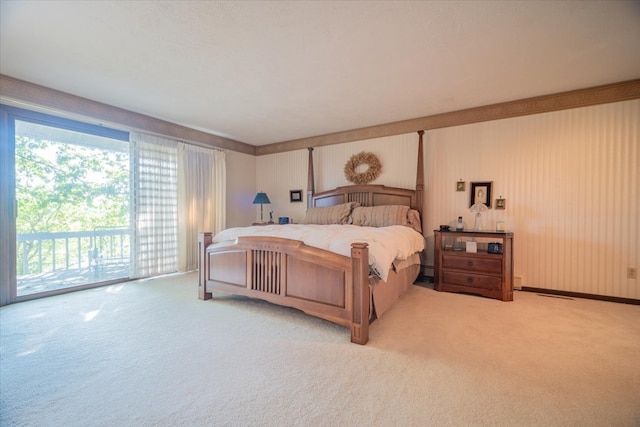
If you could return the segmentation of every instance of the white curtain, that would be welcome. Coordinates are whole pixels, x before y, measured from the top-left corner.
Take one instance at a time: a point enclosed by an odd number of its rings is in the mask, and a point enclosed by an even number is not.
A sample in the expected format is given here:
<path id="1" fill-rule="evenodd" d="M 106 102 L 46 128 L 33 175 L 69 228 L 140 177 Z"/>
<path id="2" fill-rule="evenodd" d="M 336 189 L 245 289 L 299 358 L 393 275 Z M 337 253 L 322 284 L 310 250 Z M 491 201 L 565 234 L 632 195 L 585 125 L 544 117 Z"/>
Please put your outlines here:
<path id="1" fill-rule="evenodd" d="M 198 268 L 198 233 L 206 231 L 217 233 L 225 228 L 226 220 L 226 153 L 220 150 L 199 147 L 188 144 L 181 144 L 178 153 L 178 227 L 179 231 L 178 252 L 178 271 L 190 271 Z"/>
<path id="2" fill-rule="evenodd" d="M 177 163 L 178 143 L 153 136 L 130 132 L 131 150 L 131 179 L 132 191 L 131 222 L 133 226 L 132 241 L 132 270 L 131 277 L 145 277 L 169 273 L 177 271 L 178 230 Z"/>

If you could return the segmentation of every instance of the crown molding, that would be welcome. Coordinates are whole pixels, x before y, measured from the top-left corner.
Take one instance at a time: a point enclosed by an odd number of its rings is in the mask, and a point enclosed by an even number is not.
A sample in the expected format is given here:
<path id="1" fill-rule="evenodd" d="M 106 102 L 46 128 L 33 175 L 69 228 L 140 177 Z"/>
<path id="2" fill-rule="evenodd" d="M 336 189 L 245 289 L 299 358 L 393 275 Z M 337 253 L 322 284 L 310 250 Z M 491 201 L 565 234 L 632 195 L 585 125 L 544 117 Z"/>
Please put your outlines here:
<path id="1" fill-rule="evenodd" d="M 277 143 L 256 147 L 256 155 L 265 155 L 314 147 L 330 145 L 415 132 L 419 130 L 430 130 L 461 125 L 542 113 L 635 99 L 640 98 L 640 79 L 623 82 L 518 100 L 450 112 L 369 127 Z"/>
<path id="2" fill-rule="evenodd" d="M 200 146 L 222 148 L 255 156 L 255 146 L 172 123 L 155 118 L 66 93 L 0 74 L 0 99 L 4 103 L 18 107 L 36 110 L 49 113 L 66 114 L 68 118 L 81 118 L 92 123 L 98 121 L 103 125 L 115 125 L 115 127 L 123 127 L 127 130 L 142 131 L 180 140 L 188 141 Z"/>
<path id="3" fill-rule="evenodd" d="M 0 74 L 0 100 L 11 105 L 52 113 L 68 114 L 72 118 L 81 117 L 92 123 L 112 125 L 129 130 L 144 131 L 176 139 L 188 141 L 201 146 L 221 148 L 251 155 L 267 155 L 277 153 L 403 134 L 494 120 L 495 120 L 622 101 L 640 98 L 640 79 L 501 103 L 461 110 L 363 128 L 281 142 L 262 146 L 255 146 L 197 130 L 59 91 Z"/>

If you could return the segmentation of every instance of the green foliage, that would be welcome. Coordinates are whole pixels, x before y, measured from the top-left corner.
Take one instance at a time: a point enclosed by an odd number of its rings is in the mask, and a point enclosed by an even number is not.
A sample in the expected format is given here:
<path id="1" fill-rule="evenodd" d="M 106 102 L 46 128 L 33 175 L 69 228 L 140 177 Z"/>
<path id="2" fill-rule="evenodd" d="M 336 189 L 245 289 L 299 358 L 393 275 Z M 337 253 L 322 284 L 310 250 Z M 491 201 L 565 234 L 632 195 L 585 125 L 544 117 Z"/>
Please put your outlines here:
<path id="1" fill-rule="evenodd" d="M 16 221 L 17 234 L 56 232 L 89 232 L 101 228 L 129 228 L 129 153 L 44 140 L 38 140 L 22 136 L 16 136 L 16 197 L 18 204 L 18 215 Z M 19 246 L 17 256 L 18 275 L 42 271 L 48 271 L 69 261 L 76 265 L 89 263 L 85 257 L 91 246 L 98 244 L 88 237 L 70 246 L 60 241 L 28 241 Z"/>
<path id="2" fill-rule="evenodd" d="M 127 228 L 129 220 L 129 168 L 128 153 L 116 152 L 100 149 L 43 140 L 35 140 L 18 135 L 16 139 L 16 193 L 18 204 L 17 234 L 25 233 L 92 230 L 96 227 L 114 226 Z"/>

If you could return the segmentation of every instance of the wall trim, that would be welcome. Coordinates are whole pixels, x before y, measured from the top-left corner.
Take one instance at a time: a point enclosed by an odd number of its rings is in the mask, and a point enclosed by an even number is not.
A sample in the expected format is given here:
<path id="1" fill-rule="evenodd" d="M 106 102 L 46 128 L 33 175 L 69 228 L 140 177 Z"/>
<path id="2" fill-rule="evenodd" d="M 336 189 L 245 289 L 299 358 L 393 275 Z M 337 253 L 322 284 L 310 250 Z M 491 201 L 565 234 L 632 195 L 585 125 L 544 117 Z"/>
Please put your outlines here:
<path id="1" fill-rule="evenodd" d="M 73 114 L 69 118 L 92 122 L 101 121 L 108 125 L 114 124 L 126 127 L 128 131 L 136 131 L 148 132 L 171 138 L 188 141 L 200 146 L 222 148 L 247 154 L 255 155 L 255 146 L 193 129 L 127 110 L 94 101 L 0 74 L 0 100 L 8 105 L 54 114 L 67 113 Z"/>
<path id="2" fill-rule="evenodd" d="M 530 287 L 522 286 L 521 291 L 533 292 L 542 294 L 553 295 L 568 297 L 590 299 L 611 302 L 622 303 L 636 305 L 640 305 L 640 300 L 635 299 L 602 295 L 573 292 L 549 289 Z"/>
<path id="3" fill-rule="evenodd" d="M 374 126 L 270 144 L 262 146 L 255 146 L 172 123 L 141 114 L 104 104 L 0 74 L 0 100 L 8 105 L 51 113 L 70 113 L 72 119 L 80 117 L 91 122 L 104 121 L 111 125 L 119 125 L 131 130 L 145 131 L 163 136 L 187 141 L 206 147 L 215 147 L 257 156 L 370 139 L 474 123 L 622 101 L 640 98 L 640 79 L 512 101 L 450 112 Z"/>
<path id="4" fill-rule="evenodd" d="M 640 98 L 640 79 L 628 81 L 518 100 L 444 113 L 386 124 L 306 138 L 293 140 L 256 147 L 256 155 L 265 155 L 314 147 L 323 146 L 416 132 L 420 130 L 429 130 L 494 120 L 582 107 L 628 100 Z"/>

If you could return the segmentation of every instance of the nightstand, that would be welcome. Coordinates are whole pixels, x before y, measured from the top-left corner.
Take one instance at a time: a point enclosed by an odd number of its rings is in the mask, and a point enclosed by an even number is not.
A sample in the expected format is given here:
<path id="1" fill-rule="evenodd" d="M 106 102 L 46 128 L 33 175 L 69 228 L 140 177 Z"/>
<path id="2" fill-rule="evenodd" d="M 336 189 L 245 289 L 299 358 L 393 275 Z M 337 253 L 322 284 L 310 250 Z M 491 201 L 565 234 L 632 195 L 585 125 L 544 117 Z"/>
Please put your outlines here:
<path id="1" fill-rule="evenodd" d="M 446 231 L 434 230 L 435 236 L 434 259 L 434 288 L 438 291 L 459 292 L 476 294 L 505 301 L 513 301 L 513 232 L 472 231 Z M 475 247 L 476 252 L 467 252 L 467 242 L 472 242 L 469 247 Z"/>

